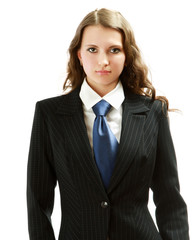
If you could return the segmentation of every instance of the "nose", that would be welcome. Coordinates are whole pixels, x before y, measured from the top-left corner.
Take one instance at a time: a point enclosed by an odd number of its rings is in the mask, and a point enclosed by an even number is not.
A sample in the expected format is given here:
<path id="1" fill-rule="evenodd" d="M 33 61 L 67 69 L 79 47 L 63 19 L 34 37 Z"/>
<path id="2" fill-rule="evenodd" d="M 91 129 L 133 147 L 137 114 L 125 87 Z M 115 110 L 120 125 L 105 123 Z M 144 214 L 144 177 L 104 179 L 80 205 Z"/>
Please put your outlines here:
<path id="1" fill-rule="evenodd" d="M 104 67 L 108 65 L 109 65 L 109 61 L 108 57 L 106 53 L 102 52 L 103 53 L 99 53 L 98 64 L 99 66 Z"/>

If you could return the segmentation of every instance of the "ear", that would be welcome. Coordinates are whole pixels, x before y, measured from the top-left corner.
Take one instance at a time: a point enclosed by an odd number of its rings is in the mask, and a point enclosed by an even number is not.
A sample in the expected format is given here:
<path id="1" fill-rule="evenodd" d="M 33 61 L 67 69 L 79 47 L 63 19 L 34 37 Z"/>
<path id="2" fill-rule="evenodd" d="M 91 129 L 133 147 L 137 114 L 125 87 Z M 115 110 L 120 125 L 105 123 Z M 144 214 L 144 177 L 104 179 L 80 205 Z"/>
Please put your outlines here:
<path id="1" fill-rule="evenodd" d="M 77 53 L 78 58 L 80 62 L 81 67 L 82 65 L 82 60 L 80 48 Z"/>
<path id="2" fill-rule="evenodd" d="M 125 58 L 124 67 L 127 67 L 127 60 Z"/>
<path id="3" fill-rule="evenodd" d="M 80 48 L 77 52 L 78 59 L 81 61 L 82 57 L 81 59 L 81 53 Z"/>

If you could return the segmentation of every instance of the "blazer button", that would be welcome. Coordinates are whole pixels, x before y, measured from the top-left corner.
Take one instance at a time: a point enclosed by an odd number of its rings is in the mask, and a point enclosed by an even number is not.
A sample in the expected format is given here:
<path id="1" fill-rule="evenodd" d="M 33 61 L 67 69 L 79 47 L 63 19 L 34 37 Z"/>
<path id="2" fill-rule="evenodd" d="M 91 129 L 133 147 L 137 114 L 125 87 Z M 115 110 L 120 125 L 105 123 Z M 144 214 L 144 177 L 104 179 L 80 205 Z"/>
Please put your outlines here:
<path id="1" fill-rule="evenodd" d="M 102 203 L 101 201 L 101 207 L 105 209 L 106 207 L 107 209 L 109 205 L 108 202 L 103 201 Z"/>

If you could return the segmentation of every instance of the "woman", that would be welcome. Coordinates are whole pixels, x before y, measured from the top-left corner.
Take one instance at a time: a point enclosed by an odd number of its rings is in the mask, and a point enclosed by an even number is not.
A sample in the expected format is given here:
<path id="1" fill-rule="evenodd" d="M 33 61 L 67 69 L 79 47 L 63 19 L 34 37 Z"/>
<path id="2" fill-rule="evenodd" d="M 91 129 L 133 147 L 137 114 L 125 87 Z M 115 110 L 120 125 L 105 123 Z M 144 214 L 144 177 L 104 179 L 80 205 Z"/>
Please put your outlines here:
<path id="1" fill-rule="evenodd" d="M 64 86 L 64 91 L 71 86 L 71 91 L 65 95 L 40 101 L 36 105 L 29 155 L 27 193 L 29 232 L 31 240 L 44 240 L 55 239 L 51 223 L 51 217 L 54 200 L 54 189 L 58 180 L 60 190 L 62 217 L 59 240 L 123 240 L 127 239 L 146 240 L 189 240 L 188 225 L 186 205 L 180 194 L 175 153 L 168 124 L 168 102 L 166 98 L 156 97 L 155 90 L 148 78 L 148 69 L 142 60 L 140 52 L 136 44 L 133 33 L 129 24 L 119 12 L 104 9 L 100 9 L 90 13 L 82 20 L 70 45 L 69 52 L 68 74 Z M 153 191 L 156 210 L 157 229 L 148 210 L 148 196 L 150 187 Z M 96 110 L 100 104 L 107 105 L 110 112 L 97 114 Z M 100 137 L 100 131 L 105 131 Z"/>

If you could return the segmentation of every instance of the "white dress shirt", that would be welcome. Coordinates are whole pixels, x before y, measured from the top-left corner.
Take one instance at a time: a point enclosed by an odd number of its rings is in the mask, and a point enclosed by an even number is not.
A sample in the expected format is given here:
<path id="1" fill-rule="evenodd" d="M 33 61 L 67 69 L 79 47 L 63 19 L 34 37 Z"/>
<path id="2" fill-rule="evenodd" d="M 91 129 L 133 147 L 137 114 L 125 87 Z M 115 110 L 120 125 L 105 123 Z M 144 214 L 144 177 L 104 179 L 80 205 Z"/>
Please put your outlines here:
<path id="1" fill-rule="evenodd" d="M 124 97 L 124 92 L 121 81 L 119 81 L 115 89 L 114 89 L 103 97 L 99 96 L 88 84 L 85 78 L 84 80 L 81 87 L 80 93 L 80 97 L 83 103 L 84 120 L 87 128 L 87 132 L 91 147 L 93 148 L 93 126 L 95 118 L 96 117 L 92 109 L 93 106 L 101 100 L 103 99 L 105 100 L 112 106 L 110 110 L 106 116 L 108 124 L 111 130 L 116 137 L 117 141 L 120 142 L 121 129 L 122 121 L 122 104 L 124 100 L 125 96 Z"/>

